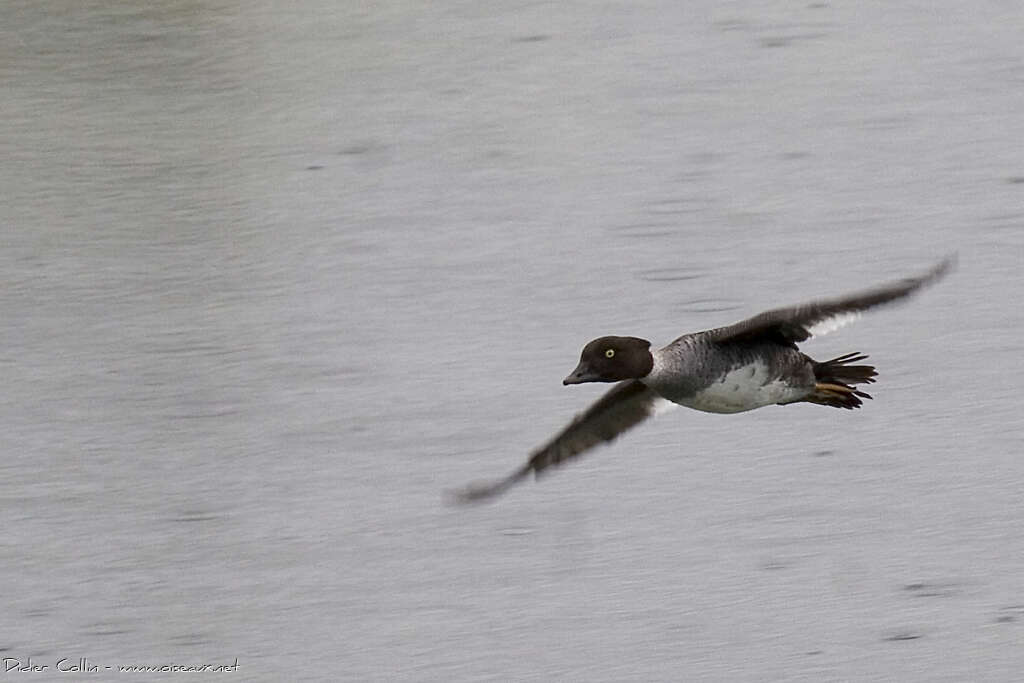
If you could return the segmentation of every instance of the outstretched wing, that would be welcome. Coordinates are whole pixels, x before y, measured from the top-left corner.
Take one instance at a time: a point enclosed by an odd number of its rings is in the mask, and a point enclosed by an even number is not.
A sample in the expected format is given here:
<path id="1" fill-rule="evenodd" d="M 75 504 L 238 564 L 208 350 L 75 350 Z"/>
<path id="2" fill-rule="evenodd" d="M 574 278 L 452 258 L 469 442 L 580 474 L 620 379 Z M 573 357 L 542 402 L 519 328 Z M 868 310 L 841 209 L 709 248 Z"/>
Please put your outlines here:
<path id="1" fill-rule="evenodd" d="M 558 466 L 568 460 L 581 455 L 595 446 L 612 440 L 653 414 L 658 403 L 664 400 L 638 380 L 628 380 L 617 384 L 584 412 L 579 414 L 555 437 L 532 453 L 526 464 L 503 479 L 491 482 L 473 484 L 452 493 L 453 500 L 462 503 L 477 502 L 499 495 L 531 473 L 539 475 L 548 468 Z"/>
<path id="2" fill-rule="evenodd" d="M 763 338 L 786 344 L 793 344 L 804 341 L 810 337 L 827 333 L 853 321 L 865 310 L 907 297 L 923 287 L 938 280 L 952 269 L 955 263 L 955 256 L 950 256 L 924 274 L 837 298 L 816 301 L 790 307 L 771 310 L 732 325 L 708 331 L 706 339 L 717 342 L 729 342 Z"/>

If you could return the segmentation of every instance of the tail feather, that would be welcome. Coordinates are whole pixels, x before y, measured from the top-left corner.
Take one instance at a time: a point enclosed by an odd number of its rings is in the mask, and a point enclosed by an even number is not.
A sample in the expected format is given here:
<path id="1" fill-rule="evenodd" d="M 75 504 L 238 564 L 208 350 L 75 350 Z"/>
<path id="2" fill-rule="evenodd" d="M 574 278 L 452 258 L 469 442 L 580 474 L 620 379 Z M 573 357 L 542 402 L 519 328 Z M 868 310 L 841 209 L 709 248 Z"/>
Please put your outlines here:
<path id="1" fill-rule="evenodd" d="M 874 383 L 877 373 L 874 367 L 869 365 L 851 365 L 867 358 L 867 356 L 854 351 L 821 363 L 816 361 L 813 366 L 816 382 L 814 390 L 804 400 L 808 402 L 840 408 L 849 409 L 859 408 L 862 404 L 862 399 L 872 399 L 870 395 L 855 388 L 854 385 Z"/>

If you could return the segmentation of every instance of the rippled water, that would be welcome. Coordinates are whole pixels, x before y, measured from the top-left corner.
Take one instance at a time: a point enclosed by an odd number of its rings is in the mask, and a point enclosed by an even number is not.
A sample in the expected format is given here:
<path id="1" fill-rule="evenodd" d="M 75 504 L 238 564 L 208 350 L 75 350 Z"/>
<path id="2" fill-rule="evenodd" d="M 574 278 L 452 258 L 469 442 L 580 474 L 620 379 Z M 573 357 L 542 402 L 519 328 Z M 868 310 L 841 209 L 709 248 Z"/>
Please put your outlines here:
<path id="1" fill-rule="evenodd" d="M 49 668 L 15 677 L 67 680 L 58 659 L 100 667 L 233 664 L 242 680 L 792 680 L 1011 681 L 1024 669 L 1024 465 L 1019 379 L 1024 247 L 1024 15 L 1015 3 L 902 5 L 809 3 L 415 4 L 168 2 L 93 2 L 9 2 L 0 25 L 4 125 L 0 137 L 0 359 L 6 391 L 2 400 L 0 658 Z M 818 358 L 861 349 L 880 367 L 875 401 L 856 413 L 799 405 L 728 417 L 677 410 L 582 461 L 483 508 L 445 508 L 442 490 L 509 470 L 602 390 L 559 385 L 588 338 L 612 332 L 663 341 L 775 306 L 912 274 L 958 250 L 960 270 L 904 307 L 883 311 L 805 348 Z"/>

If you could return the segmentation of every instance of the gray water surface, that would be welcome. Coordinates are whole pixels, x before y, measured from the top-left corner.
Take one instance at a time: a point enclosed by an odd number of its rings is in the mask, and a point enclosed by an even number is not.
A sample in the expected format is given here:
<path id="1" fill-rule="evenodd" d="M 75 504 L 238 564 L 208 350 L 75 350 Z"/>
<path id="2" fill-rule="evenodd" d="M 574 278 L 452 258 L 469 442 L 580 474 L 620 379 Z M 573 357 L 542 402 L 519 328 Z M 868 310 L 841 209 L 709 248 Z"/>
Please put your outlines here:
<path id="1" fill-rule="evenodd" d="M 3 674 L 12 680 L 74 680 L 55 663 L 87 657 L 100 680 L 707 681 L 1017 681 L 1024 669 L 1024 476 L 1020 342 L 1024 328 L 1024 11 L 1019 3 L 494 3 L 62 2 L 7 2 L 0 25 L 0 188 L 0 367 L 4 381 L 0 470 L 0 658 L 48 669 Z M 640 335 L 657 343 L 782 305 L 908 276 L 957 251 L 960 269 L 923 295 L 805 346 L 818 359 L 856 350 L 869 353 L 881 372 L 873 401 L 855 413 L 802 404 L 725 417 L 678 409 L 584 459 L 485 507 L 445 507 L 442 491 L 510 470 L 604 389 L 560 386 L 586 340 L 606 333 Z M 232 665 L 234 674 L 117 673 L 119 665 Z"/>

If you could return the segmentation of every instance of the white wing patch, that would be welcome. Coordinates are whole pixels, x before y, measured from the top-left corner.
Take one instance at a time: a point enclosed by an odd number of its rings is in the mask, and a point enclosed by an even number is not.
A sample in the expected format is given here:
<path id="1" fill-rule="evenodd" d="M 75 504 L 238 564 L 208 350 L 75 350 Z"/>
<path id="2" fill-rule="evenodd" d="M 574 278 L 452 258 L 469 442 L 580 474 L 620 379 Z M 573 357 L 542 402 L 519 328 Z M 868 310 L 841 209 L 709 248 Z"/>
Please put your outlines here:
<path id="1" fill-rule="evenodd" d="M 653 417 L 658 417 L 678 407 L 680 405 L 662 397 L 658 396 L 653 403 L 651 415 Z"/>
<path id="2" fill-rule="evenodd" d="M 856 311 L 839 313 L 819 321 L 807 327 L 812 336 L 819 336 L 827 334 L 858 320 L 862 314 Z"/>

